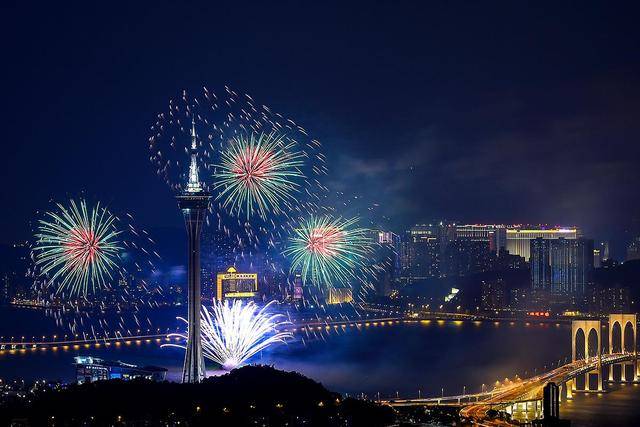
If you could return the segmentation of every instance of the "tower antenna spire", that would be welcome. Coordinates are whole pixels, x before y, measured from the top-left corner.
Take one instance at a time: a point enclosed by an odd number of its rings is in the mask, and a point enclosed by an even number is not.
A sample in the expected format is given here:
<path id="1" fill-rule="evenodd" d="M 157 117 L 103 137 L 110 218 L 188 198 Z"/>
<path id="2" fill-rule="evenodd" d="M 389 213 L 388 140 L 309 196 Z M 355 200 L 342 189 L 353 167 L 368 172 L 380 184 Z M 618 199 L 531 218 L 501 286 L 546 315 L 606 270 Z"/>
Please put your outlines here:
<path id="1" fill-rule="evenodd" d="M 195 126 L 195 115 L 192 114 L 191 142 L 191 151 L 190 149 L 191 160 L 189 170 L 189 179 L 187 185 L 186 191 L 189 193 L 203 192 L 203 189 L 199 180 L 199 174 L 197 162 L 197 144 Z"/>
<path id="2" fill-rule="evenodd" d="M 196 115 L 192 114 L 192 119 L 191 138 L 191 148 L 192 150 L 196 150 L 197 148 L 196 136 L 195 127 L 195 116 Z"/>

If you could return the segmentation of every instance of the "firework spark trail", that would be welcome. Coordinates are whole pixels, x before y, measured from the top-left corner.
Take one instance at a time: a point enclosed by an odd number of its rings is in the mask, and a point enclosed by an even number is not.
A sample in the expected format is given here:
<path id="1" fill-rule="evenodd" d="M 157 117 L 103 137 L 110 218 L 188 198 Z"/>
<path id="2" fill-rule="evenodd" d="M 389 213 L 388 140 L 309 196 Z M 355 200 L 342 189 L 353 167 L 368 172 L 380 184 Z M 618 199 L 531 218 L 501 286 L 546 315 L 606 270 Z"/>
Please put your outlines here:
<path id="1" fill-rule="evenodd" d="M 273 301 L 260 308 L 253 302 L 244 303 L 237 300 L 231 304 L 227 301 L 223 302 L 215 301 L 211 312 L 203 306 L 201 328 L 203 353 L 205 357 L 219 364 L 226 370 L 231 370 L 241 365 L 252 356 L 270 346 L 279 343 L 284 343 L 293 337 L 292 332 L 277 330 L 290 322 L 282 321 L 283 315 L 267 313 L 268 308 L 272 305 Z M 177 337 L 187 340 L 187 334 L 169 334 L 168 338 Z M 185 349 L 185 345 L 173 344 L 166 344 L 162 347 L 176 347 Z M 184 318 L 177 318 L 182 321 L 187 322 Z"/>
<path id="2" fill-rule="evenodd" d="M 353 280 L 358 278 L 358 274 L 366 266 L 366 262 L 372 250 L 372 241 L 368 236 L 369 230 L 357 227 L 358 218 L 349 219 L 335 218 L 328 216 L 317 217 L 311 216 L 294 229 L 294 235 L 290 237 L 288 247 L 283 251 L 284 255 L 291 258 L 290 272 L 300 272 L 303 282 L 309 282 L 318 287 L 332 287 L 338 285 L 346 285 Z"/>
<path id="3" fill-rule="evenodd" d="M 49 282 L 57 284 L 57 292 L 68 289 L 71 295 L 84 295 L 106 285 L 106 278 L 112 279 L 112 273 L 117 267 L 117 260 L 122 249 L 117 237 L 122 233 L 115 227 L 115 217 L 99 204 L 89 210 L 86 201 L 81 200 L 79 205 L 72 199 L 69 208 L 57 203 L 58 212 L 47 212 L 45 220 L 40 220 L 34 248 L 36 266 L 40 267 L 43 275 L 50 275 Z"/>
<path id="4" fill-rule="evenodd" d="M 305 177 L 299 168 L 304 165 L 302 152 L 296 150 L 294 142 L 285 140 L 283 136 L 273 132 L 269 134 L 260 133 L 257 137 L 253 132 L 248 136 L 234 137 L 227 149 L 222 151 L 220 164 L 215 167 L 213 188 L 221 190 L 215 200 L 223 200 L 222 206 L 229 209 L 231 213 L 239 216 L 244 209 L 248 221 L 256 208 L 260 217 L 266 221 L 268 212 L 282 213 L 281 203 L 285 203 L 290 208 L 289 202 L 295 201 L 294 194 L 298 192 L 302 185 L 294 180 Z"/>

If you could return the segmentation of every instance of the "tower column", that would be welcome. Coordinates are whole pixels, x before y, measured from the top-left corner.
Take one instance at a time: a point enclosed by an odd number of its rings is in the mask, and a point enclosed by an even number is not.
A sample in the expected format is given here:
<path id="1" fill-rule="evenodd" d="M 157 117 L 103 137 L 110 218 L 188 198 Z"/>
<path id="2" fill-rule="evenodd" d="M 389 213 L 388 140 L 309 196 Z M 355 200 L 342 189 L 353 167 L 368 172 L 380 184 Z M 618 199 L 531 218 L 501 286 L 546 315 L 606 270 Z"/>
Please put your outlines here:
<path id="1" fill-rule="evenodd" d="M 182 379 L 182 383 L 198 383 L 205 377 L 205 367 L 201 342 L 201 296 L 200 237 L 203 225 L 209 206 L 211 197 L 209 193 L 205 192 L 199 181 L 197 159 L 197 144 L 194 119 L 192 117 L 191 142 L 191 161 L 189 171 L 189 177 L 186 189 L 177 196 L 178 205 L 183 214 L 188 240 L 188 268 L 187 279 L 188 313 L 187 318 L 188 324 L 186 348 Z"/>
<path id="2" fill-rule="evenodd" d="M 200 234 L 205 212 L 199 209 L 193 209 L 189 208 L 183 210 L 188 240 L 188 282 L 187 286 L 188 306 L 188 329 L 187 334 L 188 338 L 187 342 L 183 372 L 182 381 L 186 383 L 200 382 L 205 377 L 204 361 L 202 353 L 201 340 L 201 292 L 200 269 Z"/>

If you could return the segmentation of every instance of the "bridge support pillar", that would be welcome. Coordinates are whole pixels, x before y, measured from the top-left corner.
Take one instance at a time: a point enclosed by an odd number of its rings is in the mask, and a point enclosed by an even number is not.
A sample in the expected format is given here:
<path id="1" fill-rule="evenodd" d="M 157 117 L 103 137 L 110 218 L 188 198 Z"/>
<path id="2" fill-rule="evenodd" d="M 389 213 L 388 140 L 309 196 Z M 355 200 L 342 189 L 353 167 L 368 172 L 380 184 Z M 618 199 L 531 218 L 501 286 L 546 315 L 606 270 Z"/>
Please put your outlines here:
<path id="1" fill-rule="evenodd" d="M 573 378 L 565 383 L 566 391 L 566 396 L 567 400 L 571 399 L 573 398 L 573 394 L 575 381 Z"/>
<path id="2" fill-rule="evenodd" d="M 608 366 L 608 377 L 610 382 L 613 382 L 614 380 L 614 376 L 613 372 L 614 370 L 614 365 L 612 364 Z"/>
<path id="3" fill-rule="evenodd" d="M 560 383 L 558 389 L 559 387 L 559 397 L 558 395 L 559 402 L 562 402 L 563 400 L 563 392 L 565 388 L 565 385 L 562 383 Z"/>
<path id="4" fill-rule="evenodd" d="M 584 390 L 586 391 L 590 391 L 590 372 L 588 372 L 584 374 Z"/>
<path id="5" fill-rule="evenodd" d="M 629 376 L 627 372 L 627 367 L 629 364 L 630 363 L 622 362 L 624 363 L 620 363 L 621 369 L 621 374 L 620 381 L 624 383 L 626 382 L 630 382 L 629 380 Z"/>
<path id="6" fill-rule="evenodd" d="M 598 368 L 597 373 L 597 390 L 598 392 L 602 392 L 603 390 L 603 382 L 602 367 L 601 364 Z"/>

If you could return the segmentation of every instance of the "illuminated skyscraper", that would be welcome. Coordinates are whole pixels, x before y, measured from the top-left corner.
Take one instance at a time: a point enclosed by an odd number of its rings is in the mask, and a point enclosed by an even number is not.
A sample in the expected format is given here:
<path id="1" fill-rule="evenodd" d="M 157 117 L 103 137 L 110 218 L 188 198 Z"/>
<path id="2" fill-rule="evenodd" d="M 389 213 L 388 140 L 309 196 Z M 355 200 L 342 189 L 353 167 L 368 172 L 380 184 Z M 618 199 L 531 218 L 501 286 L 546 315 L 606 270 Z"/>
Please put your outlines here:
<path id="1" fill-rule="evenodd" d="M 194 383 L 199 382 L 205 377 L 205 368 L 201 344 L 200 312 L 201 308 L 201 280 L 200 257 L 200 238 L 202 227 L 210 202 L 211 196 L 204 189 L 199 181 L 197 159 L 197 146 L 195 128 L 195 123 L 192 119 L 189 178 L 186 189 L 177 196 L 178 205 L 182 212 L 184 217 L 188 240 L 188 281 L 187 285 L 188 307 L 188 314 L 187 318 L 188 324 L 187 339 L 182 379 L 183 383 Z"/>
<path id="2" fill-rule="evenodd" d="M 504 225 L 484 224 L 474 224 L 470 225 L 456 225 L 456 239 L 462 239 L 472 241 L 488 242 L 489 250 L 499 255 L 501 251 L 500 250 L 506 248 L 506 228 Z"/>
<path id="3" fill-rule="evenodd" d="M 587 286 L 592 283 L 593 265 L 593 241 L 586 239 L 567 239 L 563 238 L 551 239 L 538 238 L 530 241 L 531 265 L 531 281 L 533 289 L 552 292 L 558 294 L 583 294 Z"/>
<path id="4" fill-rule="evenodd" d="M 506 247 L 510 254 L 522 256 L 527 261 L 529 261 L 530 255 L 530 244 L 531 240 L 539 238 L 548 239 L 557 239 L 561 238 L 568 239 L 576 239 L 580 237 L 580 233 L 579 229 L 575 227 L 567 228 L 547 228 L 537 227 L 523 228 L 518 226 L 507 228 L 506 233 Z"/>
<path id="5" fill-rule="evenodd" d="M 600 268 L 602 263 L 602 259 L 601 250 L 599 249 L 595 249 L 593 250 L 594 262 L 594 268 Z"/>
<path id="6" fill-rule="evenodd" d="M 550 240 L 541 238 L 537 238 L 530 241 L 530 266 L 532 288 L 535 290 L 549 290 L 550 286 L 551 278 L 550 253 Z"/>
<path id="7" fill-rule="evenodd" d="M 426 233 L 420 234 L 407 233 L 406 239 L 402 242 L 400 255 L 401 267 L 401 277 L 405 280 L 409 282 L 417 280 L 421 280 L 432 277 L 439 277 L 440 273 L 441 246 L 438 238 Z"/>

